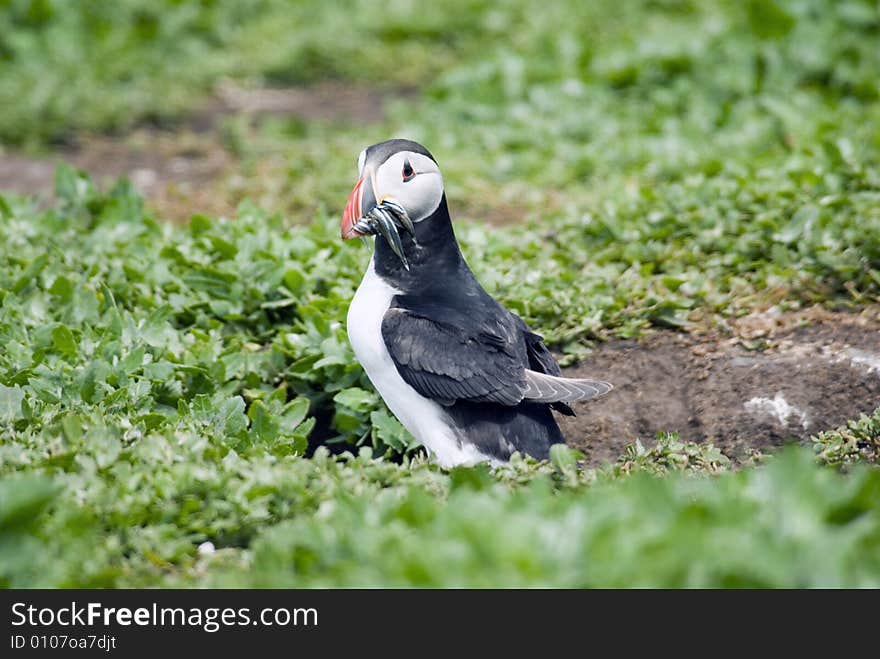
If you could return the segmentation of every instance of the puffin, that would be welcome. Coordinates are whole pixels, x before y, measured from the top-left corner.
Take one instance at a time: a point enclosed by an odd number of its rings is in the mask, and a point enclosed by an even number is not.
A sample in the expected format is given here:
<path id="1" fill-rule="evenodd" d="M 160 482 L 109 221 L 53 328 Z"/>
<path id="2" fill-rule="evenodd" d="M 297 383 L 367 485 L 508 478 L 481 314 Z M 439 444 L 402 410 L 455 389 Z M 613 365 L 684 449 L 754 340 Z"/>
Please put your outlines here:
<path id="1" fill-rule="evenodd" d="M 547 460 L 552 445 L 566 443 L 552 412 L 574 415 L 569 403 L 596 399 L 612 390 L 609 382 L 586 378 L 565 378 L 542 338 L 483 289 L 465 260 L 455 237 L 439 165 L 423 145 L 407 139 L 391 139 L 365 148 L 358 157 L 358 179 L 348 199 L 342 216 L 341 239 L 375 237 L 372 258 L 347 312 L 347 334 L 356 357 L 389 409 L 442 468 L 479 463 L 504 464 L 515 452 Z"/>

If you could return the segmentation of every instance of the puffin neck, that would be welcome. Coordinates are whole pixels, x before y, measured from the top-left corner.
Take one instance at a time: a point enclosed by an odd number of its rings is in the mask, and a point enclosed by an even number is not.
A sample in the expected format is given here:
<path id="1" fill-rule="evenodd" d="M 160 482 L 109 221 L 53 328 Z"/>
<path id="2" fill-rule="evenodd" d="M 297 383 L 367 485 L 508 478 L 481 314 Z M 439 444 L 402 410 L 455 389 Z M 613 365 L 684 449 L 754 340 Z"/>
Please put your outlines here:
<path id="1" fill-rule="evenodd" d="M 375 242 L 374 263 L 377 274 L 402 289 L 408 292 L 426 287 L 438 278 L 459 271 L 464 265 L 464 260 L 456 240 L 444 193 L 437 208 L 431 216 L 414 224 L 416 239 L 404 232 L 401 233 L 403 248 L 409 262 L 410 270 L 406 269 L 400 259 L 392 250 L 389 244 L 381 235 L 376 237 Z"/>

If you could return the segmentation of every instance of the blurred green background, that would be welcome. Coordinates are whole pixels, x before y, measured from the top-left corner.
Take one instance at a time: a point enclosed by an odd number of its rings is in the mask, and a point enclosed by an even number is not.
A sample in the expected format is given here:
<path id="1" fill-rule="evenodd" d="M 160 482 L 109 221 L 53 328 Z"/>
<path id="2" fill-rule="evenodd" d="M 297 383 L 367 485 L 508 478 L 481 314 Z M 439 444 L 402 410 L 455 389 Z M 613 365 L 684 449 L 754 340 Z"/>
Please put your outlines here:
<path id="1" fill-rule="evenodd" d="M 848 314 L 877 314 L 880 275 L 880 7 L 869 0 L 638 1 L 384 2 L 0 0 L 0 344 L 0 586 L 406 586 L 880 586 L 880 413 L 866 403 L 863 416 L 782 455 L 728 456 L 691 436 L 644 437 L 612 464 L 577 466 L 577 454 L 558 450 L 549 464 L 517 460 L 510 468 L 438 471 L 386 410 L 351 354 L 342 321 L 369 254 L 339 243 L 338 222 L 362 147 L 398 134 L 424 142 L 439 159 L 464 251 L 487 289 L 539 330 L 567 364 L 582 359 L 598 340 L 635 337 L 662 327 L 690 335 L 772 307 L 784 314 L 816 305 Z M 351 451 L 336 458 L 317 444 Z"/>

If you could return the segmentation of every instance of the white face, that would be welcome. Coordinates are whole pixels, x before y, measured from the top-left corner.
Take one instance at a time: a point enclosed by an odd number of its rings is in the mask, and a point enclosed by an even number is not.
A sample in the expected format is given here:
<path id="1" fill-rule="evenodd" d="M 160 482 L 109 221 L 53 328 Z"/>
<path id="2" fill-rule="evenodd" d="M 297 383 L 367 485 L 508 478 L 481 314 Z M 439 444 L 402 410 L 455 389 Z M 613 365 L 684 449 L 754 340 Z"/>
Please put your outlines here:
<path id="1" fill-rule="evenodd" d="M 378 167 L 374 177 L 374 193 L 378 204 L 389 197 L 400 204 L 407 212 L 411 221 L 415 223 L 423 220 L 432 215 L 439 205 L 443 194 L 443 180 L 437 164 L 429 158 L 421 154 L 408 151 L 401 151 L 393 155 Z M 363 151 L 358 160 L 359 175 L 364 176 L 365 154 Z"/>

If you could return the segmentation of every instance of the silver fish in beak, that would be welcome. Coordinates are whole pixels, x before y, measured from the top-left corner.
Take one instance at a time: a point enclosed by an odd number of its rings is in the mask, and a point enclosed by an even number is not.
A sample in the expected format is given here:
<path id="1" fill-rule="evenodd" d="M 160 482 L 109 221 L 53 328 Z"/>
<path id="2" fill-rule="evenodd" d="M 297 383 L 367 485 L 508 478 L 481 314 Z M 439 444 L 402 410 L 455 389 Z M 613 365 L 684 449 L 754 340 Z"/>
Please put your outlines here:
<path id="1" fill-rule="evenodd" d="M 392 250 L 401 260 L 405 268 L 410 270 L 399 232 L 399 228 L 407 232 L 415 239 L 414 226 L 405 209 L 392 199 L 387 198 L 379 204 L 375 204 L 369 179 L 365 176 L 356 185 L 346 205 L 342 225 L 342 238 L 347 239 L 369 235 L 381 235 L 388 243 Z"/>

